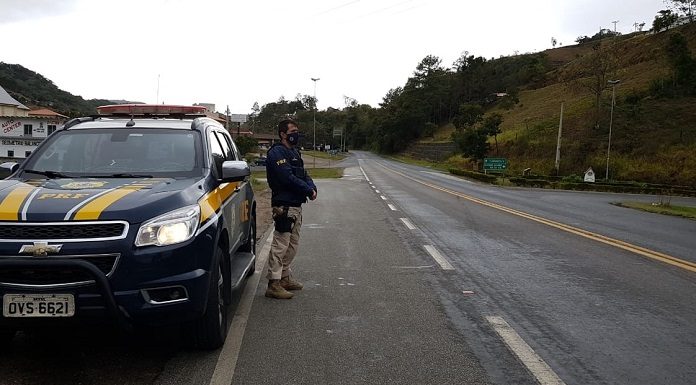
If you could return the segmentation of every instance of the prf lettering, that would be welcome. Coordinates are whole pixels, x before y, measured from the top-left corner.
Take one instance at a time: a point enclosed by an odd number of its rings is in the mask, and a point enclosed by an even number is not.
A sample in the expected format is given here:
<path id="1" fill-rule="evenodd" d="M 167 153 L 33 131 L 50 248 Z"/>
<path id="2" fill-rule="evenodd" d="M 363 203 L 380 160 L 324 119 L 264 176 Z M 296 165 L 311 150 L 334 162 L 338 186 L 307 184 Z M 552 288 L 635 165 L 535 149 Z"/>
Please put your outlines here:
<path id="1" fill-rule="evenodd" d="M 55 194 L 47 193 L 39 196 L 38 200 L 53 199 L 79 199 L 84 198 L 90 195 L 91 194 L 75 193 L 65 193 Z"/>

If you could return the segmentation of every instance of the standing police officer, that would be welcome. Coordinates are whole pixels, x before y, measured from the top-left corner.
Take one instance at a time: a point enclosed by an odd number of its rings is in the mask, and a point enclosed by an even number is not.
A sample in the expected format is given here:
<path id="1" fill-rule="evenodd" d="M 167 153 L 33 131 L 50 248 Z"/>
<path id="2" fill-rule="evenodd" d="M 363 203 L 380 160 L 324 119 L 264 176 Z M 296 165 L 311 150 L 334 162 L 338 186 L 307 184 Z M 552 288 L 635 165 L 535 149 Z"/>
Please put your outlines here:
<path id="1" fill-rule="evenodd" d="M 299 131 L 297 123 L 287 118 L 278 124 L 278 133 L 282 143 L 275 143 L 268 152 L 266 163 L 267 180 L 272 191 L 272 208 L 275 227 L 271 249 L 269 257 L 267 277 L 269 281 L 265 296 L 280 299 L 289 299 L 293 297 L 291 290 L 301 290 L 303 285 L 292 278 L 290 266 L 296 254 L 299 243 L 299 233 L 302 221 L 302 212 L 301 205 L 309 199 L 314 200 L 317 196 L 317 189 L 313 181 L 306 172 L 300 152 L 296 149 L 299 139 Z"/>

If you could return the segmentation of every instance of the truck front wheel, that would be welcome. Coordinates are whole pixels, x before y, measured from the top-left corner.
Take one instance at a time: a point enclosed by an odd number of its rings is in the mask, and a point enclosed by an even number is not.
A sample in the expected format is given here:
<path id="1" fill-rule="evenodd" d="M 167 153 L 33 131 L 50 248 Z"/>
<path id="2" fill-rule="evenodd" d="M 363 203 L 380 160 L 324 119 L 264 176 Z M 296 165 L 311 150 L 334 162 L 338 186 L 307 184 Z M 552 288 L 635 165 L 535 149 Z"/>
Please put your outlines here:
<path id="1" fill-rule="evenodd" d="M 228 322 L 227 312 L 228 308 L 225 304 L 224 295 L 225 285 L 229 283 L 224 275 L 225 270 L 223 265 L 225 257 L 225 253 L 219 245 L 216 250 L 215 266 L 211 272 L 211 277 L 206 310 L 202 318 L 195 322 L 193 326 L 193 332 L 196 346 L 202 349 L 212 350 L 220 348 L 224 343 L 228 329 Z"/>

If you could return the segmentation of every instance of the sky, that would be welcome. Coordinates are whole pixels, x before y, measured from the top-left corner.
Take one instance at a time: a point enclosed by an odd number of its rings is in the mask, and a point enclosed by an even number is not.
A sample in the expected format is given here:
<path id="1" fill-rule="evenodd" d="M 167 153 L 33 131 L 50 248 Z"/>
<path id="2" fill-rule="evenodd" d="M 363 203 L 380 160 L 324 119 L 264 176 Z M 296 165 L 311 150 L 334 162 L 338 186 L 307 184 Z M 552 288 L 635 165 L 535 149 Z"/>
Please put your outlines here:
<path id="1" fill-rule="evenodd" d="M 298 93 L 314 95 L 314 77 L 319 108 L 344 107 L 344 95 L 377 107 L 388 90 L 403 85 L 421 59 L 430 54 L 440 57 L 447 68 L 464 52 L 489 58 L 548 49 L 554 36 L 562 45 L 571 45 L 579 35 L 594 35 L 600 27 L 614 29 L 613 21 L 618 21 L 617 30 L 625 34 L 633 31 L 635 22 L 645 22 L 647 30 L 658 11 L 667 7 L 661 0 L 227 0 L 0 0 L 0 61 L 22 65 L 45 76 L 62 89 L 85 98 L 121 99 L 151 103 L 183 104 L 212 103 L 222 112 L 228 104 L 232 113 L 248 114 L 255 101 L 262 105 L 280 98 L 293 99 Z"/>

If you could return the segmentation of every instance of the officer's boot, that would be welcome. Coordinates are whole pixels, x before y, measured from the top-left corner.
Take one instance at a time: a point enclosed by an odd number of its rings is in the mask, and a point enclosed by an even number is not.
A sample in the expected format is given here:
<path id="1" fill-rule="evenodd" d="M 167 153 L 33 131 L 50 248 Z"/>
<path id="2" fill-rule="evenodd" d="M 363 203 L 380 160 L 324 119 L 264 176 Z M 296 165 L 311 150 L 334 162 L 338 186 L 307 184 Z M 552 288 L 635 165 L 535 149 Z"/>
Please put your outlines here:
<path id="1" fill-rule="evenodd" d="M 265 297 L 280 299 L 290 299 L 295 295 L 288 291 L 281 285 L 279 280 L 269 280 L 268 287 L 265 293 Z"/>
<path id="2" fill-rule="evenodd" d="M 280 281 L 281 286 L 286 290 L 302 290 L 303 286 L 303 284 L 289 276 L 285 277 L 283 277 Z"/>

